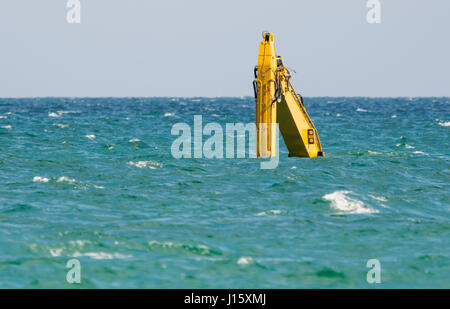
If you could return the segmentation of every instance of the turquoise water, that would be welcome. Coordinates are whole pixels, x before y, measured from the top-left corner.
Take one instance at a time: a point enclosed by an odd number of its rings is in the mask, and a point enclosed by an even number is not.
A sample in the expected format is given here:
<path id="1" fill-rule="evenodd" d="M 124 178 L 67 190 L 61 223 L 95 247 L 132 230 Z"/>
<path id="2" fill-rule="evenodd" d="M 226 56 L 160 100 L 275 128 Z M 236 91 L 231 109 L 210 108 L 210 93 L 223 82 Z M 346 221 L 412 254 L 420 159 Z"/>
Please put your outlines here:
<path id="1" fill-rule="evenodd" d="M 316 288 L 320 287 L 403 288 L 433 287 L 450 288 L 450 231 L 449 162 L 450 98 L 305 98 L 306 107 L 319 132 L 326 157 L 313 159 L 289 158 L 282 141 L 279 167 L 272 170 L 261 170 L 259 159 L 173 159 L 170 148 L 176 137 L 171 135 L 171 126 L 178 122 L 192 124 L 194 115 L 203 114 L 203 123 L 253 122 L 254 113 L 253 98 L 126 98 L 120 99 L 41 98 L 37 99 L 0 99 L 0 288 L 117 288 Z M 66 283 L 67 260 L 77 258 L 81 264 L 81 285 Z M 378 259 L 381 264 L 381 284 L 370 285 L 366 280 L 368 259 Z"/>

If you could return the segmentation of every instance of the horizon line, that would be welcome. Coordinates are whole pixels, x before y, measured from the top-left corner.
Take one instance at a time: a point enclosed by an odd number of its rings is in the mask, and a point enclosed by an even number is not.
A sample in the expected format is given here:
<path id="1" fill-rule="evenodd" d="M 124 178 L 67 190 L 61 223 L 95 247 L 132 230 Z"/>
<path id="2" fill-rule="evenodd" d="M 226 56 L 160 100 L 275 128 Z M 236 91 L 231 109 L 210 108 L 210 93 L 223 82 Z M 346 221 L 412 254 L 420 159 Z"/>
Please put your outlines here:
<path id="1" fill-rule="evenodd" d="M 209 99 L 222 98 L 255 98 L 251 95 L 246 95 L 244 96 L 20 96 L 0 97 L 0 99 L 35 99 L 58 98 L 70 99 L 81 98 L 89 99 L 110 98 L 114 99 L 135 98 L 176 98 L 180 99 L 201 98 Z M 302 98 L 371 98 L 375 99 L 394 98 L 450 98 L 450 96 L 445 95 L 443 96 L 360 96 L 362 95 L 354 96 L 332 96 L 328 95 L 324 96 L 307 96 L 303 95 Z"/>

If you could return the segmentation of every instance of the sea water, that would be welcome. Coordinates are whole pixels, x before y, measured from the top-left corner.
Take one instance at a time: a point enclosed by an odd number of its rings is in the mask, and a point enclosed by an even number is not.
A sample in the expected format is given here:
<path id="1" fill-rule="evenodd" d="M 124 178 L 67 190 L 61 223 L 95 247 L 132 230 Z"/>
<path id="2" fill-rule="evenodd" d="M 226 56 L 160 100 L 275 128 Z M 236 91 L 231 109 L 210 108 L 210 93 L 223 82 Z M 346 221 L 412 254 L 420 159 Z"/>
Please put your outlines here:
<path id="1" fill-rule="evenodd" d="M 305 98 L 305 106 L 318 130 L 326 158 L 289 158 L 285 144 L 280 140 L 280 162 L 276 169 L 264 170 L 260 168 L 261 159 L 247 158 L 232 159 L 174 158 L 170 149 L 177 136 L 171 134 L 172 125 L 179 123 L 193 124 L 194 115 L 202 115 L 203 123 L 249 123 L 254 121 L 254 98 L 54 98 L 0 99 L 0 288 L 349 288 L 387 288 L 450 287 L 450 227 L 449 166 L 450 98 Z M 66 279 L 67 261 L 77 259 L 81 266 L 81 284 L 70 284 Z M 367 262 L 372 259 L 380 261 L 381 283 L 369 283 Z"/>

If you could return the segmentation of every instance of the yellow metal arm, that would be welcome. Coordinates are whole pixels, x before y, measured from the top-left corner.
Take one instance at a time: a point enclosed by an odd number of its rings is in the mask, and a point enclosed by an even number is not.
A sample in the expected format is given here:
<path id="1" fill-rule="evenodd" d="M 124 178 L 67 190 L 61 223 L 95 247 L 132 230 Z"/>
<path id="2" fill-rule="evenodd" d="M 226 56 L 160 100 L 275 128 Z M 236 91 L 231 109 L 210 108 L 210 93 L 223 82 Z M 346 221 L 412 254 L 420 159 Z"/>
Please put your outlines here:
<path id="1" fill-rule="evenodd" d="M 303 104 L 303 100 L 295 91 L 290 81 L 291 75 L 288 69 L 284 66 L 283 59 L 276 55 L 274 42 L 272 33 L 264 32 L 262 41 L 259 48 L 258 63 L 255 69 L 255 79 L 253 84 L 255 93 L 255 118 L 257 130 L 257 157 L 271 157 L 276 155 L 276 132 L 272 128 L 271 124 L 278 123 L 279 128 L 289 152 L 289 156 L 304 157 L 311 157 L 324 156 L 321 145 L 318 133 Z"/>

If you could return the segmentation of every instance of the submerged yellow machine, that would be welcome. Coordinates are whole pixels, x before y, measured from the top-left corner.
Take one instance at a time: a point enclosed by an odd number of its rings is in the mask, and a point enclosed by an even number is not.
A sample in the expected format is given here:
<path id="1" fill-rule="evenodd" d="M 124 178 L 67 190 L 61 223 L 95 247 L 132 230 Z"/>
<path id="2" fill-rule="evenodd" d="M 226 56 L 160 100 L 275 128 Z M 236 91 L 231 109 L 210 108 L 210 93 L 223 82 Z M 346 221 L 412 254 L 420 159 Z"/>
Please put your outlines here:
<path id="1" fill-rule="evenodd" d="M 284 66 L 283 59 L 276 55 L 273 34 L 268 32 L 264 32 L 262 41 L 259 48 L 258 63 L 254 70 L 255 78 L 253 84 L 255 96 L 256 110 L 255 109 L 256 123 L 257 157 L 273 157 L 277 155 L 276 126 L 273 124 L 278 124 L 279 128 L 289 152 L 289 156 L 298 157 L 311 157 L 324 156 L 319 138 L 318 133 L 304 106 L 302 97 L 296 93 L 290 81 L 291 75 L 288 69 Z"/>

